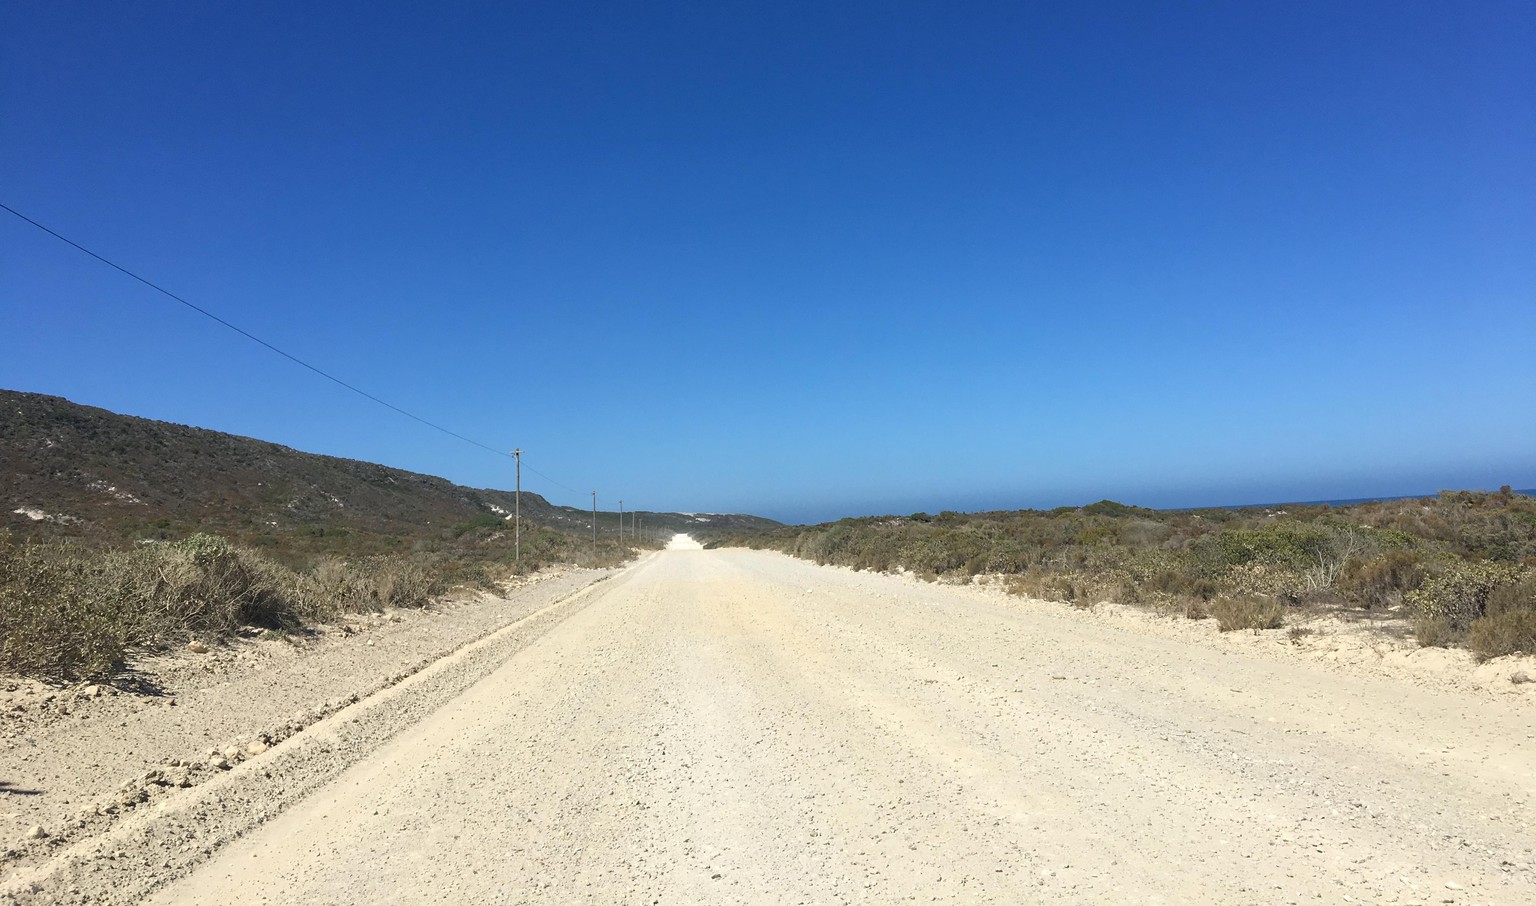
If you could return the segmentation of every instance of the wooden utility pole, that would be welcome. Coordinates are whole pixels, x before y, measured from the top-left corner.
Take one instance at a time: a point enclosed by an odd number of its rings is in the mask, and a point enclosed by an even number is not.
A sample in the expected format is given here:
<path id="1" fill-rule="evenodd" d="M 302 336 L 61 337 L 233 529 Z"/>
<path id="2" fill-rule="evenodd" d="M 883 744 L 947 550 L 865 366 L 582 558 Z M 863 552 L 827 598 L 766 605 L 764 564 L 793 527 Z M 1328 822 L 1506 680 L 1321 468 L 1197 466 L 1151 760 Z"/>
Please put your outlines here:
<path id="1" fill-rule="evenodd" d="M 621 498 L 618 502 L 618 536 L 620 544 L 622 545 L 623 539 L 623 502 Z"/>
<path id="2" fill-rule="evenodd" d="M 520 563 L 520 456 L 523 451 L 519 448 L 512 451 L 516 464 L 515 520 L 515 562 Z"/>
<path id="3" fill-rule="evenodd" d="M 591 492 L 592 496 L 592 541 L 595 549 L 597 539 L 597 522 L 596 518 L 597 514 L 596 490 Z"/>

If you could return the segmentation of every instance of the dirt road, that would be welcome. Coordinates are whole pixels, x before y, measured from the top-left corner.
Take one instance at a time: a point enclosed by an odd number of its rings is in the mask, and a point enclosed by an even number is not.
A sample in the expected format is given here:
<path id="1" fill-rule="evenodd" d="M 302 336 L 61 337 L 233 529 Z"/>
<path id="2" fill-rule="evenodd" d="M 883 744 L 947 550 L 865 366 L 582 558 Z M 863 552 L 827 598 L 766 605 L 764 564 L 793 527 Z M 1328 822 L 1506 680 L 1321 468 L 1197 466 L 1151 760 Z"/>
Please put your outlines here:
<path id="1" fill-rule="evenodd" d="M 594 589 L 586 604 L 475 685 L 152 900 L 159 904 L 483 903 L 1222 902 L 1536 903 L 1536 729 L 1528 706 L 1331 673 L 1316 665 L 1244 656 L 1009 607 L 960 590 L 813 566 L 775 554 L 674 549 L 654 556 Z"/>

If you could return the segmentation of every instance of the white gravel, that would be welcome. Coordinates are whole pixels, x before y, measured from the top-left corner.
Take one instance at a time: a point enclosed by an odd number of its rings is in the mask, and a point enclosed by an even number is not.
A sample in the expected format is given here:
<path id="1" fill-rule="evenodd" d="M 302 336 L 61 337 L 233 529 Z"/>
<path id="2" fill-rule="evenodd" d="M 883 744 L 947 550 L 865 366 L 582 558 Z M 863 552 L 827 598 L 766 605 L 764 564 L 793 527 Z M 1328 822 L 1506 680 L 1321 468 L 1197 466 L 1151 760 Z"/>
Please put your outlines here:
<path id="1" fill-rule="evenodd" d="M 312 742 L 327 716 L 357 712 L 356 702 L 368 702 L 458 650 L 459 674 L 433 687 L 433 695 L 451 699 L 565 614 L 547 609 L 567 600 L 566 611 L 581 606 L 572 594 L 610 575 L 611 571 L 559 570 L 516 582 L 502 598 L 479 594 L 442 602 L 430 609 L 358 615 L 311 638 L 292 642 L 245 640 L 204 653 L 187 652 L 144 660 L 124 691 L 96 685 L 59 689 L 13 678 L 0 687 L 0 833 L 0 902 L 132 902 L 157 883 L 199 862 L 222 841 L 233 838 L 322 783 L 433 708 L 429 696 L 417 695 L 412 709 L 397 708 L 361 731 L 345 735 L 311 763 L 290 759 L 276 772 L 273 746 L 285 739 Z M 165 809 L 206 807 L 202 790 L 237 775 L 257 806 L 240 809 L 218 800 L 219 821 L 188 821 L 169 852 L 144 838 L 120 850 L 106 842 L 147 821 L 162 836 L 167 822 L 156 822 Z M 497 657 L 470 657 L 465 646 L 511 625 L 521 627 L 492 650 Z"/>
<path id="2" fill-rule="evenodd" d="M 499 664 L 476 682 L 444 680 L 476 655 L 465 652 L 278 745 L 269 753 L 133 819 L 67 880 L 80 901 L 121 901 L 122 878 L 187 875 L 149 899 L 155 904 L 488 903 L 885 903 L 901 901 L 1135 903 L 1536 903 L 1535 724 L 1526 700 L 1354 674 L 1339 665 L 1149 634 L 1041 607 L 1011 607 L 980 592 L 823 568 L 764 552 L 671 550 L 649 558 L 550 613 L 517 644 L 489 638 L 481 660 Z M 286 775 L 261 778 L 262 759 L 287 758 L 296 777 L 337 739 L 361 748 L 368 723 L 405 711 L 414 722 L 333 778 L 264 807 Z M 240 820 L 266 822 L 220 849 Z M 66 899 L 60 886 L 33 895 Z"/>

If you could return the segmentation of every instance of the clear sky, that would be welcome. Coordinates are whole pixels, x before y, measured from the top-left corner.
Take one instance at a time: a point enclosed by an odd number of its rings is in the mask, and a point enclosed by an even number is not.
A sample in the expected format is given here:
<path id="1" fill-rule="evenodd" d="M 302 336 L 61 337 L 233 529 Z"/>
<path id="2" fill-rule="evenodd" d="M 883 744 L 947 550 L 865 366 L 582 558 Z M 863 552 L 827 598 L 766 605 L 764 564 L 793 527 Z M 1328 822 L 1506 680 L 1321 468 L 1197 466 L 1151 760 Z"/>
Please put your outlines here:
<path id="1" fill-rule="evenodd" d="M 499 449 L 526 448 L 525 486 L 560 502 L 695 511 L 747 511 L 800 522 L 854 514 L 1077 504 L 1107 497 L 1151 507 L 1368 496 L 1536 482 L 1536 4 L 1517 2 L 897 2 L 91 3 L 19 0 L 0 7 L 0 201 L 368 391 Z M 511 487 L 511 461 L 431 431 L 322 380 L 0 212 L 0 386 L 446 476 L 476 486 Z"/>

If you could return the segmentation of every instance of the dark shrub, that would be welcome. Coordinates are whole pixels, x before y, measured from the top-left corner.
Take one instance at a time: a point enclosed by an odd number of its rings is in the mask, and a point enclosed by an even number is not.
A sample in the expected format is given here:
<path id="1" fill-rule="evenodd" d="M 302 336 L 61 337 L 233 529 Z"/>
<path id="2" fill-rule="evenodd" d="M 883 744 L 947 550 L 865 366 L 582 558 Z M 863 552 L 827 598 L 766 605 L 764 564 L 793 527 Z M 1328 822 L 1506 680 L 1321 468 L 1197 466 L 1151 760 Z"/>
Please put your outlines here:
<path id="1" fill-rule="evenodd" d="M 1467 645 L 1480 661 L 1517 653 L 1536 654 L 1536 610 L 1525 609 L 1508 611 L 1483 617 L 1472 623 L 1467 636 Z"/>
<path id="2" fill-rule="evenodd" d="M 49 545 L 16 545 L 0 542 L 0 669 L 53 679 L 68 679 L 109 675 L 120 670 L 133 636 L 134 613 L 125 610 L 112 592 L 113 570 L 102 562 L 92 563 L 69 550 Z"/>
<path id="3" fill-rule="evenodd" d="M 1337 583 L 1337 590 L 1348 600 L 1366 609 L 1380 608 L 1399 603 L 1405 593 L 1418 588 L 1426 576 L 1421 553 L 1405 550 L 1392 550 L 1381 556 L 1369 559 L 1352 559 L 1345 567 Z"/>
<path id="4" fill-rule="evenodd" d="M 1412 623 L 1415 639 L 1421 647 L 1452 647 L 1462 640 L 1463 634 L 1449 619 L 1439 616 L 1431 616 L 1420 613 L 1414 616 Z"/>
<path id="5" fill-rule="evenodd" d="M 1500 586 L 1490 591 L 1485 604 L 1485 614 L 1491 617 L 1519 611 L 1536 611 L 1536 576 L 1531 576 L 1516 582 Z"/>

